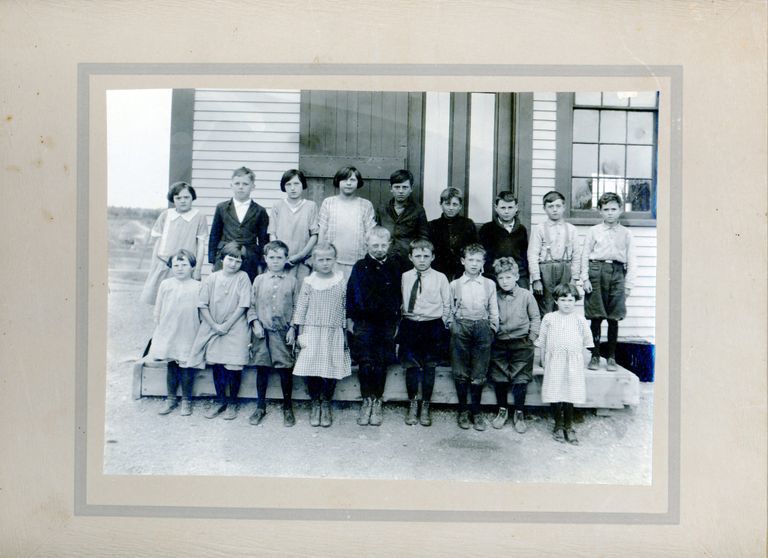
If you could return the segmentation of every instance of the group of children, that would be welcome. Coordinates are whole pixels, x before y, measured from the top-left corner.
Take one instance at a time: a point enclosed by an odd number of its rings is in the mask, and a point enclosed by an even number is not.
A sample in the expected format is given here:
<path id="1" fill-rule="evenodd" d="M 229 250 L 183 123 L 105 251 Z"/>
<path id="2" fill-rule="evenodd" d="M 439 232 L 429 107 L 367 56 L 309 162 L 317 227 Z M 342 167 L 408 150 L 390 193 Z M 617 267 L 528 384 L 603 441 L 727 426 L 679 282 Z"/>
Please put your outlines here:
<path id="1" fill-rule="evenodd" d="M 558 191 L 543 197 L 547 220 L 535 228 L 529 245 L 526 228 L 517 219 L 517 202 L 511 192 L 501 192 L 495 200 L 496 219 L 477 230 L 471 220 L 460 215 L 464 196 L 452 187 L 441 192 L 442 217 L 431 222 L 411 195 L 414 186 L 412 173 L 401 169 L 390 176 L 393 198 L 380 213 L 356 193 L 364 181 L 355 167 L 343 167 L 333 179 L 339 195 L 327 198 L 320 207 L 301 196 L 308 184 L 302 172 L 294 169 L 284 172 L 280 186 L 287 196 L 268 212 L 250 198 L 255 176 L 245 167 L 232 173 L 233 198 L 217 205 L 210 234 L 208 259 L 215 271 L 199 282 L 206 222 L 192 206 L 196 191 L 187 183 L 172 184 L 168 198 L 175 205 L 160 215 L 152 233 L 159 239 L 142 299 L 155 298 L 155 327 L 148 358 L 168 361 L 166 415 L 178 405 L 177 388 L 182 385 L 181 413 L 189 416 L 195 368 L 212 367 L 217 400 L 205 417 L 235 419 L 242 371 L 248 366 L 257 369 L 257 408 L 248 421 L 257 426 L 266 414 L 266 393 L 270 373 L 281 377 L 284 426 L 296 424 L 292 403 L 293 376 L 303 376 L 311 402 L 310 425 L 329 427 L 333 421 L 331 404 L 337 381 L 350 375 L 352 359 L 357 363 L 362 402 L 357 420 L 360 425 L 380 426 L 387 368 L 397 357 L 404 370 L 409 406 L 404 422 L 429 426 L 436 365 L 449 355 L 458 401 L 458 426 L 483 431 L 489 425 L 479 406 L 486 380 L 493 383 L 498 410 L 490 425 L 500 430 L 510 419 L 508 393 L 513 395 L 511 420 L 517 432 L 526 432 L 524 406 L 528 384 L 533 380 L 534 345 L 540 347 L 544 373 L 542 401 L 553 404 L 556 440 L 579 443 L 572 424 L 573 405 L 586 402 L 583 348 L 593 348 L 589 368 L 598 369 L 601 320 L 608 319 L 608 370 L 615 369 L 615 343 L 634 272 L 632 234 L 618 223 L 622 200 L 615 194 L 604 194 L 598 203 L 604 223 L 590 228 L 582 248 L 578 245 L 575 227 L 563 220 L 565 200 Z M 579 283 L 583 284 L 587 321 L 575 312 Z"/>

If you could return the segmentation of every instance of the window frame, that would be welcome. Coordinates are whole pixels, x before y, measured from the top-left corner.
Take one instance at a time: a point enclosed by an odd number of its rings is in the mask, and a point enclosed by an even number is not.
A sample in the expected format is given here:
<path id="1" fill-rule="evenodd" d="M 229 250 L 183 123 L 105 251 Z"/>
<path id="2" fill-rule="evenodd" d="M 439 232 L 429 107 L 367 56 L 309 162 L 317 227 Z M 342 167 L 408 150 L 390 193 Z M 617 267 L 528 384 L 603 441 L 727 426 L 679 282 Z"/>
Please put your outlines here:
<path id="1" fill-rule="evenodd" d="M 566 199 L 567 212 L 566 216 L 570 222 L 576 225 L 591 225 L 598 224 L 601 220 L 597 208 L 589 209 L 572 209 L 571 204 L 573 140 L 573 115 L 575 102 L 575 92 L 557 93 L 556 150 L 556 166 L 555 187 Z M 621 222 L 629 226 L 639 226 L 656 227 L 656 222 L 658 135 L 658 105 L 654 110 L 653 150 L 652 173 L 651 210 L 647 212 L 632 211 L 626 212 L 622 215 Z M 602 110 L 615 110 L 631 112 L 649 112 L 649 107 L 612 107 L 579 105 L 579 108 Z"/>

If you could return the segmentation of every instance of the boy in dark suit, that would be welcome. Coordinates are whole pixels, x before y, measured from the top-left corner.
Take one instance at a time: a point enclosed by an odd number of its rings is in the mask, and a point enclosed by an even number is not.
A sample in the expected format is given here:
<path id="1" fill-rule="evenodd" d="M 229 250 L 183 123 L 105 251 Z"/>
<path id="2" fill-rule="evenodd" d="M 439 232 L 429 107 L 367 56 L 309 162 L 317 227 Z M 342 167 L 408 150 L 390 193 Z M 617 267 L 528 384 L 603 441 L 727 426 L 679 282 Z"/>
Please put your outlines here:
<path id="1" fill-rule="evenodd" d="M 266 210 L 249 198 L 254 186 L 254 172 L 246 167 L 240 167 L 233 172 L 231 184 L 233 198 L 217 205 L 214 216 L 209 239 L 208 256 L 209 263 L 214 264 L 214 271 L 220 270 L 222 266 L 221 248 L 228 242 L 235 241 L 245 248 L 241 269 L 246 272 L 252 282 L 259 272 L 263 247 L 269 240 L 267 231 L 269 220 Z"/>
<path id="2" fill-rule="evenodd" d="M 518 266 L 519 270 L 518 285 L 527 290 L 529 286 L 529 278 L 527 257 L 528 243 L 527 230 L 517 217 L 519 209 L 516 196 L 510 191 L 502 191 L 497 194 L 494 207 L 496 218 L 480 227 L 479 240 L 487 252 L 485 271 L 488 276 L 493 276 L 492 262 L 501 257 L 513 257 Z"/>

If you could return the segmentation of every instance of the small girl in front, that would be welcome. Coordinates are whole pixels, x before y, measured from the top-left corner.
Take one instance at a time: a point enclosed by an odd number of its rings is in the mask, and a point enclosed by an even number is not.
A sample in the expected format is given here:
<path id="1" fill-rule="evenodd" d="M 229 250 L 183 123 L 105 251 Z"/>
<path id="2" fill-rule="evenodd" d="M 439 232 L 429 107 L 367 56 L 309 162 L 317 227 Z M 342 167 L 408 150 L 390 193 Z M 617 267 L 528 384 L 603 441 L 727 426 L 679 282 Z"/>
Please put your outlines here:
<path id="1" fill-rule="evenodd" d="M 197 260 L 189 250 L 181 249 L 172 256 L 170 263 L 172 277 L 163 280 L 159 287 L 154 309 L 155 328 L 147 360 L 167 360 L 167 392 L 166 405 L 158 414 L 166 415 L 172 412 L 178 405 L 177 390 L 181 382 L 182 394 L 181 415 L 187 416 L 192 414 L 191 400 L 195 369 L 187 367 L 187 360 L 200 325 L 198 305 L 200 282 L 192 279 Z"/>
<path id="2" fill-rule="evenodd" d="M 331 404 L 337 381 L 351 375 L 351 362 L 344 329 L 346 322 L 346 283 L 343 272 L 335 269 L 336 259 L 336 250 L 333 244 L 319 243 L 314 247 L 312 254 L 313 271 L 303 282 L 292 321 L 298 328 L 297 344 L 299 351 L 293 374 L 304 377 L 311 402 L 310 424 L 314 427 L 320 426 L 329 427 L 332 423 Z"/>
<path id="3" fill-rule="evenodd" d="M 541 348 L 541 356 L 544 374 L 541 396 L 543 402 L 550 403 L 553 409 L 555 422 L 553 437 L 556 441 L 578 444 L 578 439 L 572 425 L 574 404 L 583 404 L 586 400 L 586 387 L 583 349 L 593 347 L 593 341 L 589 325 L 584 317 L 575 312 L 576 301 L 580 298 L 577 288 L 570 284 L 559 284 L 553 290 L 553 297 L 557 304 L 557 311 L 546 314 L 542 320 L 539 336 L 534 344 Z"/>
<path id="4" fill-rule="evenodd" d="M 237 417 L 237 396 L 240 388 L 242 368 L 249 363 L 249 349 L 250 333 L 245 314 L 251 303 L 251 284 L 247 273 L 241 271 L 243 247 L 236 242 L 228 242 L 221 248 L 222 269 L 211 274 L 203 280 L 200 290 L 198 305 L 202 321 L 191 352 L 190 365 L 202 368 L 207 364 L 213 366 L 213 377 L 217 400 L 205 417 L 211 419 L 224 412 L 224 419 L 231 420 Z"/>

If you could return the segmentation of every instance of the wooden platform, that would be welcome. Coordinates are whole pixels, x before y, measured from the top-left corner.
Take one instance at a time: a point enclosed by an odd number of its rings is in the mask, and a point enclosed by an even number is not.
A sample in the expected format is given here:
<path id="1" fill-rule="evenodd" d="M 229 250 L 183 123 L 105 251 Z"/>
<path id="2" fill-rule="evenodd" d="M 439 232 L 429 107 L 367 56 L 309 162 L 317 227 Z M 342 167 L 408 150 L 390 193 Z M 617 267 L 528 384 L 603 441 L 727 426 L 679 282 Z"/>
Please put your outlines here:
<path id="1" fill-rule="evenodd" d="M 604 358 L 599 371 L 586 370 L 587 400 L 585 404 L 576 406 L 587 408 L 619 409 L 627 405 L 637 405 L 639 401 L 639 379 L 635 374 L 621 367 L 615 372 L 606 372 Z M 166 396 L 166 367 L 164 363 L 139 361 L 134 366 L 133 395 L 136 400 L 144 396 Z M 437 367 L 432 403 L 458 403 L 450 367 Z M 384 397 L 384 401 L 407 401 L 404 372 L 400 366 L 394 365 L 389 368 Z M 353 375 L 338 383 L 334 399 L 344 401 L 360 401 L 360 392 L 355 367 L 353 367 Z M 215 393 L 210 369 L 198 371 L 194 385 L 193 396 L 212 397 Z M 534 381 L 529 385 L 525 405 L 532 406 L 548 405 L 541 401 L 541 385 L 544 371 L 539 367 L 534 369 Z M 239 396 L 244 399 L 256 398 L 256 375 L 254 369 L 249 368 L 244 371 Z M 277 375 L 272 375 L 267 394 L 268 399 L 280 399 L 282 396 Z M 303 380 L 294 381 L 293 399 L 308 399 Z M 482 400 L 483 404 L 493 405 L 496 401 L 492 386 L 486 385 Z M 589 354 L 585 352 L 585 363 Z"/>

